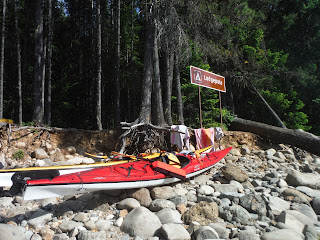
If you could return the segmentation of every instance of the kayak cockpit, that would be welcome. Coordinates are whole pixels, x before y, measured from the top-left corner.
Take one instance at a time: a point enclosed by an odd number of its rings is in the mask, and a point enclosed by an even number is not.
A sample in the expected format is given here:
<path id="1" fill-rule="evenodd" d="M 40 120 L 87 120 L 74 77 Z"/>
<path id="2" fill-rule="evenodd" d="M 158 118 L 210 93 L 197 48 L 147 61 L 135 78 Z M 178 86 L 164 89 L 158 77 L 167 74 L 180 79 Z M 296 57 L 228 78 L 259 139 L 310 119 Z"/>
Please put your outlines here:
<path id="1" fill-rule="evenodd" d="M 182 168 L 186 167 L 190 162 L 191 162 L 189 158 L 183 155 L 177 155 L 178 160 L 179 159 L 181 167 Z"/>

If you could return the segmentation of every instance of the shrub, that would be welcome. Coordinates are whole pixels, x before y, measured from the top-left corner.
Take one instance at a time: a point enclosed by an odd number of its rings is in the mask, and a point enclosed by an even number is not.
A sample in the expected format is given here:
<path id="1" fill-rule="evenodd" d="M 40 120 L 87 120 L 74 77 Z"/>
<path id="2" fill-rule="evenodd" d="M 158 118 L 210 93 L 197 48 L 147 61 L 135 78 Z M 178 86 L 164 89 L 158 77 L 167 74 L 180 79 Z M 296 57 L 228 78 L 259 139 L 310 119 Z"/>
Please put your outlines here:
<path id="1" fill-rule="evenodd" d="M 18 150 L 13 154 L 13 158 L 17 160 L 22 160 L 24 158 L 24 154 L 23 150 L 20 149 Z"/>

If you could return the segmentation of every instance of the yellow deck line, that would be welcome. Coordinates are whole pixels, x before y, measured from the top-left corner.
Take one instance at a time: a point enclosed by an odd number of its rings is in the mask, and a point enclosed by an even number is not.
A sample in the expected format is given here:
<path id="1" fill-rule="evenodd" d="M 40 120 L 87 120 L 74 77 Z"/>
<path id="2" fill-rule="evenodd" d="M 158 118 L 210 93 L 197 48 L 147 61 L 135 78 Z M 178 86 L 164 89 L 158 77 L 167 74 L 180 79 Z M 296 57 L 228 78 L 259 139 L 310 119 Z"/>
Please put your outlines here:
<path id="1" fill-rule="evenodd" d="M 97 167 L 108 166 L 120 164 L 129 162 L 127 161 L 109 161 L 111 162 L 101 163 L 86 164 L 70 165 L 61 165 L 57 166 L 39 167 L 30 167 L 24 168 L 6 169 L 2 169 L 1 168 L 0 173 L 9 172 L 30 171 L 39 170 L 49 170 L 56 169 L 60 170 L 65 169 L 84 168 L 88 168 L 93 167 L 91 168 Z"/>

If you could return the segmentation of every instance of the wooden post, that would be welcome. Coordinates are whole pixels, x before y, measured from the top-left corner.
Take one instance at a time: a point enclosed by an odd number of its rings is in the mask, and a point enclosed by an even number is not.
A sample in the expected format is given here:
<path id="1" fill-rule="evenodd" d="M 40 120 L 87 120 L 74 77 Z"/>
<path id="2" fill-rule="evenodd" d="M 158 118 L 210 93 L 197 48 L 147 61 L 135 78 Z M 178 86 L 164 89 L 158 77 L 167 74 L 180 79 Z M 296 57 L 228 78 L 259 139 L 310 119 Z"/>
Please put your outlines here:
<path id="1" fill-rule="evenodd" d="M 220 112 L 221 127 L 222 131 L 223 129 L 223 125 L 222 114 L 222 110 L 221 97 L 221 93 L 219 90 L 219 98 Z"/>
<path id="2" fill-rule="evenodd" d="M 198 86 L 199 98 L 199 107 L 200 113 L 199 111 L 200 117 L 200 128 L 202 128 L 202 118 L 201 103 L 201 97 L 200 86 Z"/>

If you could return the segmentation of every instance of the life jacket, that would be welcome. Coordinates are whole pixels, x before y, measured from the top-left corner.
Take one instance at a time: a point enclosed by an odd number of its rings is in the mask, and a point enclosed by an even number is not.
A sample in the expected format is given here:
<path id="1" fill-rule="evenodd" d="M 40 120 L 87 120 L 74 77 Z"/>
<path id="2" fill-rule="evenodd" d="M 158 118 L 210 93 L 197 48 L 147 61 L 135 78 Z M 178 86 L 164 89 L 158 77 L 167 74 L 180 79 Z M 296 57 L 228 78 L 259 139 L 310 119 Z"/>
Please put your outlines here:
<path id="1" fill-rule="evenodd" d="M 158 153 L 153 153 L 142 157 L 145 159 L 154 160 L 158 160 L 170 165 L 171 165 L 177 168 L 181 168 L 180 162 L 178 158 L 172 153 L 166 152 L 165 151 Z"/>

